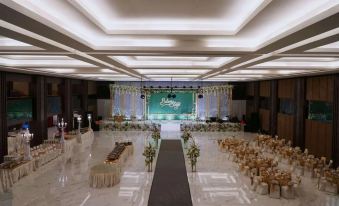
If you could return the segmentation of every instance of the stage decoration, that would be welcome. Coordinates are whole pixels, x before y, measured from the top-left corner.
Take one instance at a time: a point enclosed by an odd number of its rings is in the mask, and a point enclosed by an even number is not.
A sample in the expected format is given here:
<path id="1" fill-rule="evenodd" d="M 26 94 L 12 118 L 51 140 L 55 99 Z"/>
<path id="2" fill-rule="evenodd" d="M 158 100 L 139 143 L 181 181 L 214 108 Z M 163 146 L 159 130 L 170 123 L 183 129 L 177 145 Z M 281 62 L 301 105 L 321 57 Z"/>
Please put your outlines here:
<path id="1" fill-rule="evenodd" d="M 154 159 L 156 155 L 156 150 L 154 146 L 149 142 L 147 146 L 145 146 L 144 151 L 142 155 L 145 156 L 145 165 L 147 166 L 148 170 L 148 172 L 152 172 L 152 170 L 153 166 L 152 166 Z"/>
<path id="2" fill-rule="evenodd" d="M 189 148 L 188 147 L 187 155 L 190 161 L 191 167 L 192 172 L 196 172 L 196 168 L 197 160 L 200 155 L 200 149 L 198 145 L 196 144 L 194 139 L 192 139 L 192 142 Z"/>
<path id="3" fill-rule="evenodd" d="M 194 90 L 180 90 L 176 91 L 176 97 L 175 99 L 167 97 L 169 91 L 166 89 L 162 90 L 152 90 L 148 92 L 147 101 L 147 119 L 154 120 L 192 120 L 196 119 L 196 94 Z"/>
<path id="4" fill-rule="evenodd" d="M 157 128 L 154 128 L 154 129 L 151 136 L 152 136 L 153 141 L 154 139 L 155 145 L 156 150 L 158 147 L 160 137 L 161 139 L 160 132 Z"/>
<path id="5" fill-rule="evenodd" d="M 195 88 L 191 87 L 175 88 L 172 86 L 167 88 L 159 87 L 155 88 L 151 86 L 147 88 L 143 87 L 141 82 L 140 87 L 135 86 L 114 84 L 110 85 L 110 89 L 112 108 L 110 116 L 119 115 L 128 115 L 129 111 L 131 116 L 132 117 L 136 116 L 136 112 L 137 104 L 142 104 L 143 111 L 141 116 L 143 116 L 144 120 L 151 119 L 161 119 L 172 120 L 177 119 L 194 120 L 198 118 L 197 113 L 199 105 L 197 103 L 197 99 L 201 99 L 204 98 L 205 106 L 205 114 L 204 118 L 207 119 L 210 117 L 210 106 L 211 96 L 217 97 L 217 117 L 221 118 L 221 108 L 227 107 L 227 116 L 232 116 L 232 94 L 233 86 L 228 84 L 224 85 L 207 86 Z M 157 107 L 157 111 L 153 110 L 152 109 L 154 105 L 150 106 L 150 104 L 155 104 L 154 101 L 160 101 L 156 104 L 163 102 L 161 108 Z M 192 95 L 192 100 L 186 101 L 185 93 Z M 171 113 L 168 109 L 163 113 L 163 109 L 170 107 L 177 110 Z M 130 108 L 126 108 L 126 102 L 128 97 L 130 97 Z M 115 97 L 119 98 L 119 103 L 118 101 L 119 108 L 115 108 L 115 104 L 116 100 Z M 222 103 L 221 96 L 226 96 L 225 106 Z M 140 96 L 141 101 L 136 101 L 138 100 L 137 96 Z M 188 105 L 192 108 L 187 112 Z M 160 95 L 160 99 L 155 98 Z M 184 111 L 180 109 L 185 107 Z M 185 101 L 181 101 L 183 97 Z"/>

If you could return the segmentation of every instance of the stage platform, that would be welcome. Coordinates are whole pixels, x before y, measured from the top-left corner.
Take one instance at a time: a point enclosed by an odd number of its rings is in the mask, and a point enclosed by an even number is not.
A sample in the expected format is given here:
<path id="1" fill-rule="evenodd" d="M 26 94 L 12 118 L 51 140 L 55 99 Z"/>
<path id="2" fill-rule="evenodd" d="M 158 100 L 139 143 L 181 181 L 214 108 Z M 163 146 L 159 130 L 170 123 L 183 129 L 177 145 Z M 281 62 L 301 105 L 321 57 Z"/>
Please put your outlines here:
<path id="1" fill-rule="evenodd" d="M 182 121 L 177 121 L 173 120 L 171 121 L 160 121 L 156 123 L 162 124 L 161 125 L 161 138 L 164 139 L 180 139 L 180 134 L 181 136 L 180 129 L 180 123 L 181 125 Z"/>

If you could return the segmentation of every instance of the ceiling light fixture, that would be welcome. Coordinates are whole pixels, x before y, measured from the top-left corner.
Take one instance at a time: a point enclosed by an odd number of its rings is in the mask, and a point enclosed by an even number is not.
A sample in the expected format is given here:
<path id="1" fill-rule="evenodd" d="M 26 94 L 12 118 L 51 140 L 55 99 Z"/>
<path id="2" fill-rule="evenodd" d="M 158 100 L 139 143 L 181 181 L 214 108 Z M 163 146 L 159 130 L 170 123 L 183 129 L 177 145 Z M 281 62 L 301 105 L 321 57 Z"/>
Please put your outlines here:
<path id="1" fill-rule="evenodd" d="M 174 98 L 172 99 L 176 98 L 176 94 L 174 93 L 173 92 L 173 86 L 172 82 L 173 84 L 172 80 L 172 76 L 171 78 L 171 90 L 169 94 L 168 93 L 168 98 Z"/>
<path id="2" fill-rule="evenodd" d="M 143 89 L 142 90 L 143 86 L 143 83 L 142 78 L 141 76 L 140 87 L 140 91 L 141 93 L 140 97 L 141 99 L 145 99 L 145 95 Z M 145 88 L 145 87 L 144 86 L 144 88 Z"/>

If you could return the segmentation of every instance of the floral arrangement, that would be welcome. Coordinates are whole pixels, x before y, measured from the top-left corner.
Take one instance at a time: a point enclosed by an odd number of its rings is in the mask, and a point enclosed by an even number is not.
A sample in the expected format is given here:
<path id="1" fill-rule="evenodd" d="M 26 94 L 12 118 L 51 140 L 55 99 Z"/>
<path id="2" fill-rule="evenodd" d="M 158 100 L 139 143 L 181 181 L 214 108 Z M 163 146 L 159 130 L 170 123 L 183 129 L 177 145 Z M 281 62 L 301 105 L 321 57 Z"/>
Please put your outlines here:
<path id="1" fill-rule="evenodd" d="M 129 122 L 128 122 L 121 123 L 107 123 L 102 127 L 106 130 L 111 131 L 151 131 L 155 128 L 159 130 L 160 130 L 161 126 L 160 124 L 150 123 L 145 123 Z"/>
<path id="2" fill-rule="evenodd" d="M 189 130 L 184 130 L 184 131 L 181 137 L 183 140 L 185 145 L 186 145 L 189 139 L 193 137 L 192 136 Z"/>
<path id="3" fill-rule="evenodd" d="M 153 141 L 154 139 L 155 145 L 156 149 L 158 146 L 158 142 L 161 137 L 160 135 L 160 131 L 156 128 L 155 128 L 152 133 L 152 136 L 151 134 Z"/>
<path id="4" fill-rule="evenodd" d="M 240 123 L 197 123 L 195 124 L 182 124 L 180 125 L 181 131 L 189 130 L 191 131 L 210 132 L 234 132 L 241 131 L 241 127 Z"/>
<path id="5" fill-rule="evenodd" d="M 187 152 L 187 155 L 190 161 L 192 172 L 196 172 L 196 169 L 197 159 L 200 155 L 200 149 L 197 144 L 196 144 L 194 140 L 193 140 L 191 145 L 190 146 L 190 147 Z"/>
<path id="6" fill-rule="evenodd" d="M 145 164 L 148 168 L 148 172 L 152 172 L 152 167 L 153 161 L 155 157 L 156 153 L 156 151 L 155 146 L 154 148 L 150 142 L 146 147 L 145 145 L 144 151 L 142 155 L 145 156 Z"/>

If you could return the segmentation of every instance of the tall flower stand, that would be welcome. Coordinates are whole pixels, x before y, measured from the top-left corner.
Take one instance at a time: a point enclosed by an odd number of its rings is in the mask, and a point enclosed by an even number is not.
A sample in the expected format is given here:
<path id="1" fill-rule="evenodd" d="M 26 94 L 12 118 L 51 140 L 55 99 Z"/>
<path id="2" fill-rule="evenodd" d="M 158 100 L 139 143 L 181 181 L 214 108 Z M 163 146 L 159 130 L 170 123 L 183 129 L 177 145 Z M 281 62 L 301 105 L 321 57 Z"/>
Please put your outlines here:
<path id="1" fill-rule="evenodd" d="M 155 146 L 154 148 L 150 142 L 144 149 L 143 156 L 145 156 L 145 165 L 147 166 L 148 170 L 148 172 L 152 172 L 153 164 L 154 159 L 156 154 L 156 151 Z"/>
<path id="2" fill-rule="evenodd" d="M 200 155 L 200 150 L 198 146 L 195 142 L 193 138 L 193 140 L 192 143 L 188 149 L 187 154 L 189 161 L 190 159 L 191 168 L 192 172 L 196 172 L 196 169 L 197 159 Z"/>

